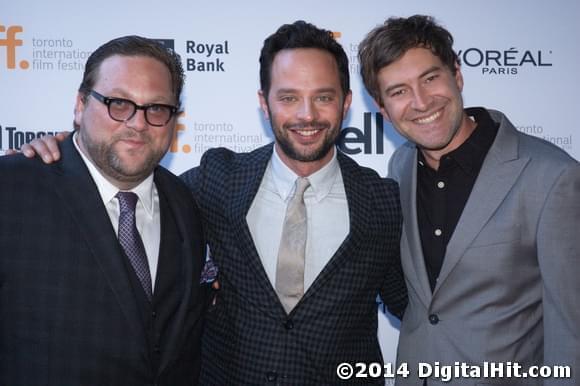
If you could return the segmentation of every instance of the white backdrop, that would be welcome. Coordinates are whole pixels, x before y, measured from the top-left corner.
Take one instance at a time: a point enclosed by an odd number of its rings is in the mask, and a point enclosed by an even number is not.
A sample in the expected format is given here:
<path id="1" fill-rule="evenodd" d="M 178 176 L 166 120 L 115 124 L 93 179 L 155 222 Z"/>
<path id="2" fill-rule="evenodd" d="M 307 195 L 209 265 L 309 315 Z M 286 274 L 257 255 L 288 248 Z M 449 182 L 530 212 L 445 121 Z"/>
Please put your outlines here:
<path id="1" fill-rule="evenodd" d="M 466 106 L 484 106 L 504 111 L 519 129 L 555 143 L 576 158 L 580 159 L 580 138 L 573 120 L 574 113 L 580 106 L 573 93 L 580 84 L 580 23 L 576 20 L 580 14 L 580 2 L 573 0 L 546 1 L 526 0 L 467 2 L 457 0 L 415 1 L 360 0 L 356 2 L 299 0 L 289 1 L 192 1 L 178 0 L 127 2 L 108 0 L 85 3 L 71 0 L 47 1 L 20 0 L 0 3 L 0 155 L 5 149 L 15 148 L 41 132 L 52 132 L 71 128 L 74 100 L 85 60 L 92 50 L 109 39 L 123 35 L 136 34 L 170 41 L 182 56 L 187 72 L 184 115 L 179 118 L 178 134 L 163 164 L 178 174 L 196 165 L 205 149 L 216 146 L 225 146 L 241 151 L 247 151 L 272 141 L 270 129 L 261 117 L 257 100 L 259 51 L 265 38 L 282 24 L 302 19 L 339 33 L 338 41 L 342 44 L 350 58 L 353 104 L 343 126 L 349 127 L 347 137 L 360 139 L 342 147 L 359 162 L 385 175 L 390 154 L 402 141 L 389 124 L 376 121 L 376 109 L 364 90 L 358 74 L 357 45 L 369 30 L 389 16 L 407 16 L 417 13 L 430 14 L 449 29 L 455 37 L 455 49 L 460 52 L 465 80 L 464 97 Z M 387 318 L 381 315 L 379 332 L 386 362 L 394 360 L 397 330 Z"/>

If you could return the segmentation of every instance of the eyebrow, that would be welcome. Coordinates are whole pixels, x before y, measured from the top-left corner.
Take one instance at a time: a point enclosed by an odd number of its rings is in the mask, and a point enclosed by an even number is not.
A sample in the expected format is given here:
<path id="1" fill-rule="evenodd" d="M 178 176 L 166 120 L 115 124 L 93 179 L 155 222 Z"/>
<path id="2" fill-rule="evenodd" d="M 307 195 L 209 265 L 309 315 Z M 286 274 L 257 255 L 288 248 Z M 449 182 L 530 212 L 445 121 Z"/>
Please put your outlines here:
<path id="1" fill-rule="evenodd" d="M 136 103 L 132 95 L 128 95 L 128 93 L 123 89 L 115 87 L 109 93 L 108 97 L 124 99 L 129 100 Z M 170 97 L 171 100 L 167 100 L 166 96 L 159 95 L 155 95 L 147 104 L 167 104 L 171 105 L 175 104 L 171 101 L 174 97 Z M 118 96 L 112 96 L 110 95 L 120 95 Z"/>
<path id="2" fill-rule="evenodd" d="M 314 90 L 314 92 L 319 93 L 338 93 L 338 90 L 334 88 L 330 87 L 324 87 L 326 88 L 321 88 Z M 276 95 L 287 93 L 294 93 L 299 91 L 299 90 L 292 88 L 282 88 L 276 91 Z"/>
<path id="3" fill-rule="evenodd" d="M 421 73 L 418 78 L 422 78 L 428 74 L 436 71 L 441 70 L 441 66 L 435 65 L 433 65 L 426 70 Z M 393 90 L 397 88 L 405 86 L 405 84 L 403 83 L 399 83 L 388 87 L 385 89 L 385 93 L 387 94 L 391 92 Z"/>

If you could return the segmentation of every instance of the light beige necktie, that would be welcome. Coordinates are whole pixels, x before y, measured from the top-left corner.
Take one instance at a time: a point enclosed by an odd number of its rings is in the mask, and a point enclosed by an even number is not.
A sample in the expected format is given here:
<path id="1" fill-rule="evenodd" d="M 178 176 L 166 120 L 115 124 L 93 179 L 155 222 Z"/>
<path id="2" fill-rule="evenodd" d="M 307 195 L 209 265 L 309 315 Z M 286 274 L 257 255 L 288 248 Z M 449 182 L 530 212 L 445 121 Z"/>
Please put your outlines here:
<path id="1" fill-rule="evenodd" d="M 296 181 L 296 186 L 295 193 L 291 200 L 288 204 L 284 221 L 278 256 L 275 287 L 281 302 L 288 314 L 292 310 L 304 294 L 304 276 L 305 252 L 307 233 L 307 217 L 306 208 L 304 202 L 304 191 L 311 185 L 307 178 L 299 177 Z"/>

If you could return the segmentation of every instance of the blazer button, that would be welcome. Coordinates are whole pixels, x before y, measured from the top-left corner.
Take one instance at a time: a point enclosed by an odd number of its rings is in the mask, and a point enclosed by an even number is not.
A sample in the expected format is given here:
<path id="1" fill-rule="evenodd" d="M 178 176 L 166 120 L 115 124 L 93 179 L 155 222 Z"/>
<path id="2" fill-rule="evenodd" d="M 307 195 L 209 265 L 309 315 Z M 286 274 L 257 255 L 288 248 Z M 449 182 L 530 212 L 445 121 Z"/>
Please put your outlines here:
<path id="1" fill-rule="evenodd" d="M 294 326 L 293 321 L 289 319 L 290 320 L 285 321 L 284 326 L 286 330 L 292 330 Z"/>
<path id="2" fill-rule="evenodd" d="M 435 314 L 430 314 L 428 318 L 430 323 L 433 325 L 434 325 L 438 324 L 439 320 L 439 317 Z"/>
<path id="3" fill-rule="evenodd" d="M 266 374 L 266 380 L 269 382 L 275 382 L 277 380 L 278 376 L 278 374 L 276 372 L 272 371 L 267 373 Z"/>

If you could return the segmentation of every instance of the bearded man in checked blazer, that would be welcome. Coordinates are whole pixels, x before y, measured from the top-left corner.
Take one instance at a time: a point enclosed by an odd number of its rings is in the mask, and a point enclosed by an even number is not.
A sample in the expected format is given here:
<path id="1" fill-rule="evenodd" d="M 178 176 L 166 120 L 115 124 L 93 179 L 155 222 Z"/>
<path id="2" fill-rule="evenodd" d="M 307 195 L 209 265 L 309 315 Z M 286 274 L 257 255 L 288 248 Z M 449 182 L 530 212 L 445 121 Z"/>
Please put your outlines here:
<path id="1" fill-rule="evenodd" d="M 238 154 L 226 149 L 209 150 L 203 157 L 200 166 L 182 175 L 192 190 L 202 213 L 211 254 L 219 269 L 220 290 L 208 314 L 203 339 L 201 384 L 209 385 L 322 385 L 339 383 L 335 368 L 342 362 L 383 362 L 377 336 L 377 297 L 379 293 L 391 313 L 401 317 L 406 305 L 406 293 L 399 260 L 399 243 L 401 219 L 397 186 L 392 180 L 380 178 L 376 172 L 358 165 L 334 147 L 343 119 L 351 103 L 347 55 L 329 32 L 302 21 L 281 27 L 265 41 L 260 58 L 260 105 L 274 132 L 276 142 L 249 153 Z M 296 189 L 295 184 L 298 177 L 306 177 L 309 185 L 304 194 L 307 223 L 303 284 L 304 292 L 290 308 L 282 302 L 277 283 L 286 272 L 277 270 L 277 259 L 287 204 Z"/>

